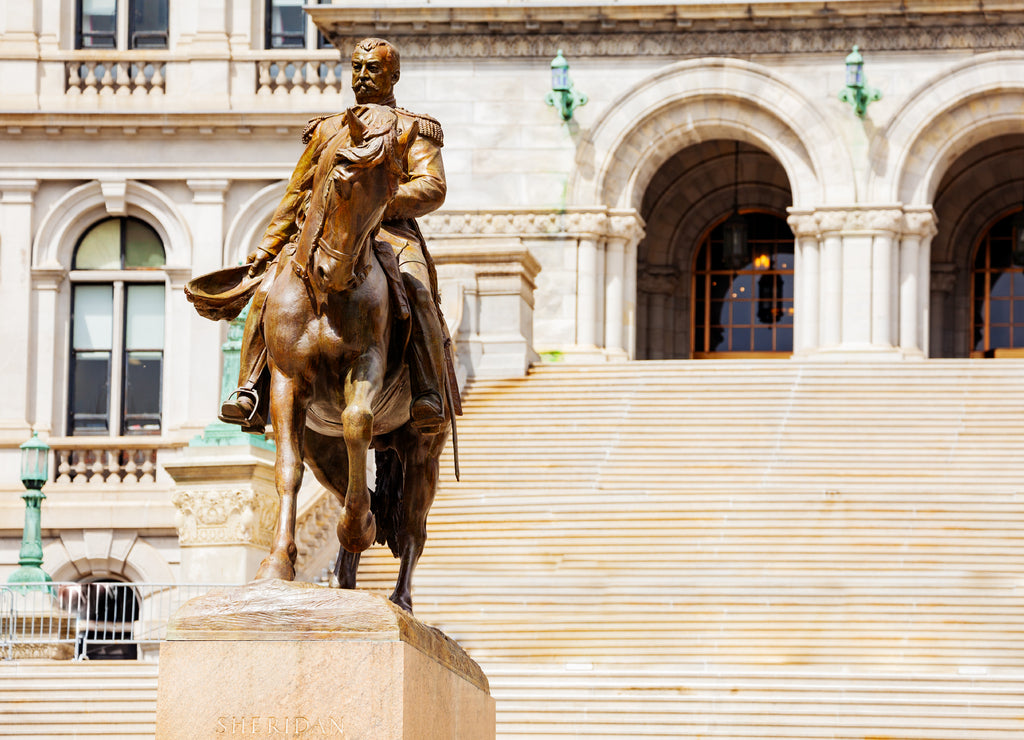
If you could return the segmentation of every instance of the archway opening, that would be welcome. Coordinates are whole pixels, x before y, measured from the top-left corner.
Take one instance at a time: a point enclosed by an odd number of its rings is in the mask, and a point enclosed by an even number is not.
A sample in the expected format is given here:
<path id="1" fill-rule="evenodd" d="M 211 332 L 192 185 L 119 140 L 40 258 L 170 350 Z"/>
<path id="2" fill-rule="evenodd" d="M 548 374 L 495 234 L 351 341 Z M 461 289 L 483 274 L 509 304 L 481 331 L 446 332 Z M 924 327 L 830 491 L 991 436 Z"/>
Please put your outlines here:
<path id="1" fill-rule="evenodd" d="M 943 175 L 933 200 L 939 227 L 931 251 L 930 330 L 930 355 L 934 357 L 993 357 L 1024 353 L 1024 254 L 1016 254 L 1015 243 L 1022 226 L 1016 223 L 1024 209 L 1024 133 L 994 137 L 972 147 L 955 160 Z"/>
<path id="2" fill-rule="evenodd" d="M 785 221 L 786 208 L 792 204 L 791 188 L 783 167 L 767 152 L 749 144 L 719 138 L 685 148 L 663 164 L 653 176 L 644 195 L 641 213 L 647 225 L 645 238 L 638 248 L 637 325 L 637 359 L 679 359 L 733 356 L 789 356 L 792 350 L 793 300 L 793 236 Z M 742 259 L 735 254 L 726 257 L 723 231 L 727 220 L 737 212 L 746 228 L 746 246 Z"/>

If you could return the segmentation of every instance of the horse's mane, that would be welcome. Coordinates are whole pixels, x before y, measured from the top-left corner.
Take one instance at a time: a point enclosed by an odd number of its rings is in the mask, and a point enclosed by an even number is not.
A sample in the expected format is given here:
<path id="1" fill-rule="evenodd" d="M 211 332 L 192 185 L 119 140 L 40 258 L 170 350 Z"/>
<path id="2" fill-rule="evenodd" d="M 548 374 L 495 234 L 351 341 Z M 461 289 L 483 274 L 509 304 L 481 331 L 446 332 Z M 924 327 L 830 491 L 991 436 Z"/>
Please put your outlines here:
<path id="1" fill-rule="evenodd" d="M 341 129 L 336 135 L 346 137 L 348 141 L 347 146 L 343 141 L 334 158 L 343 179 L 348 179 L 359 170 L 385 163 L 391 176 L 400 177 L 403 171 L 403 164 L 399 159 L 397 152 L 399 121 L 397 114 L 389 107 L 371 104 L 354 106 L 347 112 L 357 117 L 367 127 L 360 142 L 354 142 L 348 128 Z"/>

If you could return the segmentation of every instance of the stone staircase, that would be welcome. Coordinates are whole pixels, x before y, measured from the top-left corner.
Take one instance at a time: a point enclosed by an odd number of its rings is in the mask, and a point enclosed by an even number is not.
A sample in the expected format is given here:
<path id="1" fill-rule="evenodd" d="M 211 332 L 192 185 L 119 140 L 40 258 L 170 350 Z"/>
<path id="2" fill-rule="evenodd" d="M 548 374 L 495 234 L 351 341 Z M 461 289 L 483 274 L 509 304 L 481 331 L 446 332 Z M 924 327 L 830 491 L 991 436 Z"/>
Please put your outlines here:
<path id="1" fill-rule="evenodd" d="M 460 427 L 462 481 L 455 482 L 450 457 L 443 462 L 442 486 L 430 517 L 430 539 L 416 576 L 416 615 L 453 636 L 484 666 L 498 704 L 498 738 L 596 737 L 809 738 L 1024 738 L 1024 495 L 1024 363 L 1008 359 L 897 363 L 673 362 L 538 367 L 526 379 L 473 384 Z M 363 559 L 362 586 L 390 590 L 396 565 L 376 551 Z"/>
<path id="2" fill-rule="evenodd" d="M 558 738 L 1020 740 L 1024 729 L 1024 361 L 996 359 L 892 363 L 670 362 L 538 367 L 524 380 L 477 382 L 468 389 L 460 430 L 462 481 L 455 482 L 450 450 L 442 464 L 442 484 L 430 518 L 430 539 L 416 576 L 416 615 L 457 639 L 484 667 L 497 700 L 499 740 Z M 156 667 L 147 664 L 0 665 L 0 737 L 152 737 Z M 387 551 L 376 547 L 363 558 L 360 587 L 389 592 L 398 567 Z"/>
<path id="3" fill-rule="evenodd" d="M 131 661 L 90 662 L 12 661 L 0 664 L 0 737 L 45 740 L 51 738 L 101 738 L 105 740 L 152 740 L 155 732 L 155 713 L 157 690 L 157 663 Z"/>

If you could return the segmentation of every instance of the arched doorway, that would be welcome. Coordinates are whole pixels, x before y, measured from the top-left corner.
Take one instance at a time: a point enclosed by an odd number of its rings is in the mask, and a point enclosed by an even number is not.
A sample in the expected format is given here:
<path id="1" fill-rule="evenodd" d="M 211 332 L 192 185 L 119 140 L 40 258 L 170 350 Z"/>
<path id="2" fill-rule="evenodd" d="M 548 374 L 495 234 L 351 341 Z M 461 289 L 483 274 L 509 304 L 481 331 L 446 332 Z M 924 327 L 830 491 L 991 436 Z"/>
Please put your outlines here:
<path id="1" fill-rule="evenodd" d="M 644 195 L 641 214 L 647 225 L 646 235 L 638 248 L 637 359 L 674 359 L 754 355 L 788 356 L 793 347 L 794 291 L 793 235 L 785 221 L 786 208 L 792 204 L 790 184 L 783 168 L 768 152 L 746 143 L 720 139 L 689 146 L 665 162 L 654 175 Z M 722 230 L 735 210 L 746 227 L 746 248 L 740 265 L 737 256 L 725 257 Z"/>
<path id="2" fill-rule="evenodd" d="M 931 257 L 931 357 L 993 357 L 1024 353 L 1024 254 L 1020 253 L 1018 238 L 1022 226 L 1019 222 L 1024 209 L 1024 134 L 1010 134 L 991 138 L 972 147 L 952 162 L 941 178 L 936 192 L 935 207 L 939 230 L 933 242 Z"/>

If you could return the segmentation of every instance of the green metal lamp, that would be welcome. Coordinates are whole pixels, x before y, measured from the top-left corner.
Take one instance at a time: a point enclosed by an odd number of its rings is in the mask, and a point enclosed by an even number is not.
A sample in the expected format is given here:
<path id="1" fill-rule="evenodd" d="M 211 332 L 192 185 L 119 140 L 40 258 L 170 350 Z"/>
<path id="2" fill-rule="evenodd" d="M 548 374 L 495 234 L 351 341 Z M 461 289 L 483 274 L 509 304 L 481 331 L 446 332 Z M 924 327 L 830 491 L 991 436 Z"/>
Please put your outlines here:
<path id="1" fill-rule="evenodd" d="M 876 88 L 867 86 L 864 73 L 864 59 L 860 52 L 859 47 L 855 45 L 845 61 L 846 71 L 846 86 L 839 94 L 839 99 L 852 105 L 857 116 L 861 118 L 865 118 L 868 104 L 881 99 L 883 93 Z"/>
<path id="2" fill-rule="evenodd" d="M 34 432 L 32 438 L 20 446 L 21 454 L 21 480 L 27 491 L 22 497 L 26 504 L 25 521 L 21 548 L 19 554 L 19 567 L 8 579 L 9 584 L 49 583 L 52 579 L 42 568 L 43 555 L 41 535 L 41 501 L 46 498 L 41 489 L 48 479 L 48 464 L 50 448 L 47 444 L 38 438 L 38 434 Z"/>
<path id="3" fill-rule="evenodd" d="M 552 91 L 546 95 L 545 100 L 548 105 L 557 107 L 563 120 L 567 122 L 572 119 L 575 109 L 587 103 L 589 99 L 587 95 L 576 91 L 569 76 L 569 64 L 563 53 L 560 49 L 551 63 L 551 81 Z"/>

